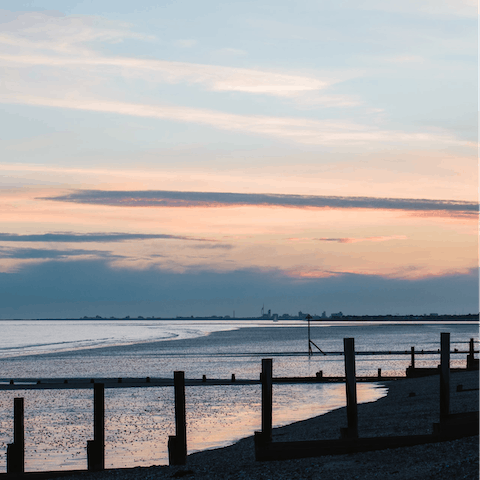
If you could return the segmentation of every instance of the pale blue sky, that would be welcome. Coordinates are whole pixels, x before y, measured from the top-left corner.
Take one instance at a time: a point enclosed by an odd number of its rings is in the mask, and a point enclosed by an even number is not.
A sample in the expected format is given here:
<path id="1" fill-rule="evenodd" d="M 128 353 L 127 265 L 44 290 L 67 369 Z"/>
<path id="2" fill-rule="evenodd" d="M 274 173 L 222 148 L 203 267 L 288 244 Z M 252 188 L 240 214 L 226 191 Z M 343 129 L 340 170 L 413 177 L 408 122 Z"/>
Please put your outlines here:
<path id="1" fill-rule="evenodd" d="M 426 311 L 440 298 L 447 311 L 478 310 L 478 247 L 475 206 L 478 200 L 477 130 L 478 48 L 477 3 L 470 0 L 346 1 L 163 1 L 3 1 L 0 13 L 0 193 L 2 197 L 0 244 L 1 281 L 25 284 L 25 297 L 7 298 L 2 316 L 36 316 L 32 279 L 42 275 L 53 294 L 43 312 L 59 312 L 59 305 L 76 294 L 56 287 L 60 273 L 98 262 L 98 272 L 145 277 L 129 285 L 134 299 L 143 281 L 158 277 L 160 284 L 172 274 L 179 289 L 187 288 L 197 306 L 204 288 L 194 289 L 190 274 L 220 275 L 231 288 L 205 302 L 198 313 L 220 314 L 228 301 L 241 303 L 244 315 L 258 311 L 258 299 L 239 292 L 237 279 L 247 275 L 249 284 L 264 284 L 264 278 L 278 277 L 276 299 L 286 310 L 285 292 L 305 281 L 306 296 L 289 310 L 349 310 L 338 304 L 359 288 L 352 275 L 371 283 L 372 299 L 381 279 L 405 283 L 405 292 L 422 281 Z M 143 300 L 157 311 L 138 311 L 138 315 L 186 314 L 170 295 Z M 299 208 L 294 197 L 275 207 L 259 200 L 261 194 L 315 196 L 307 208 Z M 114 294 L 106 307 L 83 297 L 78 313 L 116 315 Z M 444 202 L 445 210 L 424 209 L 420 212 L 399 205 L 425 205 L 423 199 Z M 34 241 L 14 235 L 61 235 L 75 242 Z M 229 204 L 220 193 L 255 194 L 244 204 Z M 392 296 L 386 310 L 407 310 L 408 296 Z M 317 302 L 314 289 L 324 290 L 327 281 L 339 289 Z M 363 197 L 345 205 L 331 207 L 330 197 Z M 350 304 L 359 313 L 368 313 L 373 300 Z M 123 204 L 104 203 L 112 191 L 122 192 Z M 452 201 L 466 202 L 463 214 L 451 209 Z M 188 203 L 200 191 L 208 201 Z M 94 244 L 90 238 L 112 238 L 112 242 Z M 143 201 L 143 191 L 153 191 L 149 205 Z M 453 286 L 459 277 L 471 290 Z M 117 242 L 110 235 L 124 235 L 128 240 Z"/>

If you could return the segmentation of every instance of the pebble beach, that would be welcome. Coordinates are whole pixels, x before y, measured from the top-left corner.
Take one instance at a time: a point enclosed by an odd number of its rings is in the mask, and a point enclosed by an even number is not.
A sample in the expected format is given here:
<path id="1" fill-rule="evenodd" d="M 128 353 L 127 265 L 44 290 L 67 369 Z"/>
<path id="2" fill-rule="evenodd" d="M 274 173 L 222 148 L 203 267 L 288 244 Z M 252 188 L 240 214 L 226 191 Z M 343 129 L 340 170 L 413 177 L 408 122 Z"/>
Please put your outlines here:
<path id="1" fill-rule="evenodd" d="M 478 435 L 455 440 L 416 446 L 352 454 L 324 456 L 294 460 L 255 462 L 253 437 L 245 438 L 228 447 L 200 452 L 189 455 L 185 466 L 156 466 L 127 469 L 115 469 L 97 473 L 88 472 L 67 476 L 72 480 L 135 480 L 179 478 L 194 479 L 327 479 L 331 480 L 371 479 L 424 480 L 479 479 L 479 441 Z M 358 405 L 359 437 L 365 437 L 426 434 L 432 433 L 433 423 L 439 422 L 439 376 L 432 376 L 418 379 L 404 379 L 385 383 L 389 390 L 388 395 L 374 402 Z M 346 408 L 340 408 L 327 414 L 274 429 L 273 441 L 289 441 L 340 438 L 340 428 L 346 426 Z M 479 401 L 479 376 L 477 371 L 451 373 L 450 413 L 478 411 Z M 463 391 L 457 392 L 455 387 L 463 384 Z"/>

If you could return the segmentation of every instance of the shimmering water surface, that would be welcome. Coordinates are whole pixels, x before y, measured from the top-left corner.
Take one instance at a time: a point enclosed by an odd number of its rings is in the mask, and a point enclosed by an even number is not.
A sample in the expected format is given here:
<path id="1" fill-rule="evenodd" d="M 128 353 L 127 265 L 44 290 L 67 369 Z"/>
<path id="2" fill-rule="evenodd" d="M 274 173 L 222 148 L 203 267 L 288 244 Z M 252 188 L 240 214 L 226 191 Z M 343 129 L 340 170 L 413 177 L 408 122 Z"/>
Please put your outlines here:
<path id="1" fill-rule="evenodd" d="M 311 376 L 321 369 L 325 375 L 343 375 L 343 337 L 355 337 L 356 352 L 385 351 L 409 351 L 413 345 L 418 352 L 439 349 L 440 332 L 451 332 L 451 349 L 466 350 L 469 338 L 478 339 L 478 326 L 474 324 L 407 323 L 403 324 L 377 323 L 348 324 L 344 322 L 312 323 L 311 338 L 327 355 L 318 352 L 309 358 L 307 354 L 307 330 L 305 322 L 233 321 L 100 320 L 62 320 L 32 321 L 0 321 L 0 379 L 31 377 L 173 377 L 174 370 L 184 370 L 187 378 L 230 378 L 233 372 L 237 378 L 258 378 L 261 368 L 261 358 L 273 358 L 274 376 Z M 27 471 L 86 468 L 86 441 L 93 438 L 92 391 L 87 390 L 0 391 L 0 449 L 5 452 L 7 443 L 12 442 L 13 396 L 25 397 L 26 458 Z M 114 467 L 160 464 L 168 463 L 167 438 L 174 433 L 173 387 L 106 389 L 106 466 Z M 260 429 L 260 386 L 230 385 L 187 387 L 188 452 L 227 445 Z M 321 414 L 346 404 L 344 385 L 274 385 L 274 424 L 281 425 Z M 356 358 L 357 375 L 376 375 L 378 367 L 386 375 L 403 375 L 410 362 L 409 355 L 361 355 Z M 382 384 L 358 384 L 359 401 L 374 401 L 387 393 Z M 417 355 L 416 366 L 433 366 L 438 365 L 439 355 Z M 452 354 L 452 366 L 465 366 L 465 355 Z M 5 455 L 0 455 L 0 468 L 5 468 Z"/>

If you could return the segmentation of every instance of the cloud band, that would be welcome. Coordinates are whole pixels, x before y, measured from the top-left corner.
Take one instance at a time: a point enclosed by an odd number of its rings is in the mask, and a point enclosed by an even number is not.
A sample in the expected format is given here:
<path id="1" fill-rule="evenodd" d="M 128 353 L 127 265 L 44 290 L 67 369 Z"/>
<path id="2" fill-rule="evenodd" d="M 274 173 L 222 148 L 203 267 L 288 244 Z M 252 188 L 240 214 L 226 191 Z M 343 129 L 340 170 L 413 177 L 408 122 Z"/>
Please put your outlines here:
<path id="1" fill-rule="evenodd" d="M 270 206 L 304 208 L 359 208 L 397 210 L 416 211 L 446 211 L 472 215 L 477 214 L 479 209 L 478 203 L 465 201 L 417 199 L 363 197 L 350 197 L 303 195 L 269 194 L 265 193 L 259 194 L 212 192 L 149 191 L 119 191 L 81 190 L 64 195 L 52 197 L 42 197 L 47 200 L 87 204 L 127 207 L 214 207 L 237 206 Z"/>

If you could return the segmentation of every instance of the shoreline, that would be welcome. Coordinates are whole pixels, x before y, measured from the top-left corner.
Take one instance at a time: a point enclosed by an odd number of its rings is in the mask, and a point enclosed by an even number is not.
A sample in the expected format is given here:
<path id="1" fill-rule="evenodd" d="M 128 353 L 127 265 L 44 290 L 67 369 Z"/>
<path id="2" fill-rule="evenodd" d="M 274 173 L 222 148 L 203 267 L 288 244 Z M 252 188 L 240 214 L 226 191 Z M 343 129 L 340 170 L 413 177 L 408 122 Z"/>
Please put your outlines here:
<path id="1" fill-rule="evenodd" d="M 253 437 L 247 437 L 228 447 L 198 452 L 189 455 L 185 466 L 157 466 L 128 469 L 117 469 L 96 473 L 87 472 L 67 477 L 86 480 L 129 479 L 140 480 L 153 478 L 230 479 L 322 479 L 337 480 L 383 478 L 400 480 L 451 479 L 478 479 L 478 435 L 455 440 L 418 446 L 334 456 L 327 456 L 284 461 L 256 462 L 254 456 Z M 374 402 L 358 405 L 359 432 L 361 437 L 425 434 L 431 433 L 433 424 L 439 420 L 439 376 L 414 379 L 403 379 L 388 383 L 388 395 Z M 273 441 L 290 441 L 339 438 L 340 428 L 346 426 L 346 408 L 342 407 L 329 413 L 273 429 Z M 478 371 L 451 373 L 451 413 L 478 411 Z M 469 391 L 456 392 L 457 384 L 461 384 Z"/>
<path id="2" fill-rule="evenodd" d="M 35 350 L 35 346 L 18 346 L 12 350 L 9 346 L 7 355 L 0 348 L 0 361 L 35 360 L 43 358 L 74 357 L 82 355 L 108 354 L 118 349 L 122 349 L 125 354 L 132 353 L 136 354 L 145 350 L 155 351 L 157 355 L 161 355 L 166 349 L 169 356 L 176 355 L 172 350 L 171 344 L 185 348 L 198 343 L 207 338 L 211 339 L 228 338 L 229 334 L 242 330 L 269 331 L 273 329 L 293 328 L 303 332 L 307 324 L 304 320 L 294 320 L 290 323 L 274 322 L 270 320 L 256 319 L 252 322 L 247 321 L 242 325 L 229 324 L 224 322 L 223 328 L 208 330 L 199 329 L 193 334 L 181 337 L 175 330 L 179 325 L 170 325 L 172 331 L 167 337 L 139 339 L 133 339 L 118 341 L 118 339 L 106 343 L 102 342 L 88 345 L 80 345 L 65 347 L 59 347 L 43 350 Z M 361 321 L 335 320 L 326 322 L 312 322 L 312 328 L 327 327 L 360 327 L 367 326 L 374 327 L 381 326 L 430 326 L 435 325 L 445 327 L 449 325 L 456 327 L 478 325 L 478 321 L 445 321 L 441 320 L 421 321 Z M 246 353 L 254 356 L 275 354 L 275 352 L 269 352 L 247 351 Z M 171 319 L 167 321 L 181 322 L 183 327 L 189 323 L 194 325 L 195 321 Z M 154 320 L 146 319 L 142 320 L 132 319 L 132 321 L 160 323 L 168 319 Z M 60 322 L 73 320 L 90 322 L 95 320 L 73 319 L 54 319 L 49 321 Z M 289 352 L 296 355 L 304 355 L 303 350 Z M 212 319 L 212 325 L 218 324 L 221 319 Z M 206 320 L 199 319 L 196 321 L 203 325 Z M 461 342 L 466 344 L 469 339 L 465 337 Z M 476 330 L 475 335 L 468 333 L 478 339 Z M 44 320 L 30 320 L 36 322 L 41 322 Z M 256 321 L 261 322 L 257 325 L 252 324 Z M 410 355 L 405 349 L 404 355 Z M 356 351 L 357 356 L 362 351 Z M 183 351 L 179 356 L 185 356 Z M 25 353 L 25 349 L 32 349 Z M 417 355 L 421 354 L 418 348 Z M 13 320 L 0 320 L 8 322 Z M 148 372 L 145 376 L 152 375 Z M 103 318 L 103 322 L 108 320 Z M 125 319 L 116 319 L 121 321 Z"/>

